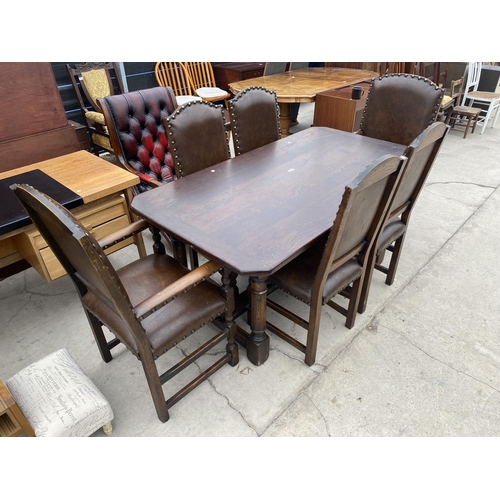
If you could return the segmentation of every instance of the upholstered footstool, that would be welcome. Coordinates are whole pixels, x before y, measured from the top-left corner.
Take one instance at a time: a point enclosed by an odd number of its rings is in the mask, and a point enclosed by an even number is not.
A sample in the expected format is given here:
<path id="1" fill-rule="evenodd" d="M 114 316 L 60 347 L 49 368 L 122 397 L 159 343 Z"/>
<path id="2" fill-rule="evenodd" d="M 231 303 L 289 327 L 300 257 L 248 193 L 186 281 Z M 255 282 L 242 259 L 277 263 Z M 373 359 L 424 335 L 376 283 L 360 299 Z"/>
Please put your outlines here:
<path id="1" fill-rule="evenodd" d="M 6 386 L 37 437 L 53 437 L 57 436 L 78 437 L 90 436 L 101 427 L 107 435 L 111 435 L 113 414 L 112 410 L 108 402 L 99 390 L 69 354 L 66 349 L 61 349 L 31 364 L 6 381 Z"/>

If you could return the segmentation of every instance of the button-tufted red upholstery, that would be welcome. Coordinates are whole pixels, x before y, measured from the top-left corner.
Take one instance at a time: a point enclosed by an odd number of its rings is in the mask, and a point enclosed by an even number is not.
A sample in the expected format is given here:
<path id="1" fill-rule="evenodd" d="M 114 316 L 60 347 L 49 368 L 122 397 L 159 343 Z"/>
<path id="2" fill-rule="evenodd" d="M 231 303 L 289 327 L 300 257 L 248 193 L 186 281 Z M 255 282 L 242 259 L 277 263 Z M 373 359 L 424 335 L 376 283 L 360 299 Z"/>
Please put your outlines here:
<path id="1" fill-rule="evenodd" d="M 174 163 L 168 147 L 168 142 L 163 122 L 164 118 L 169 116 L 177 107 L 177 102 L 171 87 L 157 87 L 107 97 L 99 99 L 109 131 L 112 145 L 116 156 L 121 165 L 128 170 L 140 176 L 142 182 L 137 188 L 137 192 L 143 192 L 155 186 L 174 180 Z"/>
<path id="2" fill-rule="evenodd" d="M 408 146 L 415 139 L 429 126 L 436 121 L 445 89 L 438 88 L 432 81 L 419 76 L 399 73 L 386 75 L 372 79 L 360 126 L 360 133 L 366 136 Z"/>

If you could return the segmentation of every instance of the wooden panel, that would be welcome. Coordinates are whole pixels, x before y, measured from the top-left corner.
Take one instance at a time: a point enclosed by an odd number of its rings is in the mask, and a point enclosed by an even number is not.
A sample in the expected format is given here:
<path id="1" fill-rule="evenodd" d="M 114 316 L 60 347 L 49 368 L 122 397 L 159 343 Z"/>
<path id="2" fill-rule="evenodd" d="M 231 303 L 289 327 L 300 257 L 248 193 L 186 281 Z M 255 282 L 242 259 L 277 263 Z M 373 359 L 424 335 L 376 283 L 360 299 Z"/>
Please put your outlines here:
<path id="1" fill-rule="evenodd" d="M 36 162 L 43 161 L 54 157 L 54 153 L 63 155 L 71 153 L 80 149 L 75 129 L 69 125 L 67 127 L 40 133 L 36 135 L 21 138 L 6 142 L 0 142 L 0 172 L 4 172 Z"/>
<path id="2" fill-rule="evenodd" d="M 80 149 L 76 133 L 68 123 L 50 63 L 34 63 L 0 63 L 0 141 L 0 172 L 26 165 Z"/>
<path id="3" fill-rule="evenodd" d="M 233 82 L 259 77 L 263 75 L 265 64 L 264 62 L 229 62 L 227 63 L 218 63 L 213 65 L 214 75 L 218 86 L 223 89 L 229 92 L 229 84 Z"/>
<path id="4" fill-rule="evenodd" d="M 313 126 L 323 126 L 351 132 L 358 130 L 364 108 L 370 83 L 362 83 L 358 85 L 364 89 L 364 93 L 361 99 L 355 100 L 351 99 L 352 85 L 341 89 L 328 91 L 320 93 L 316 96 L 315 108 L 314 113 Z"/>
<path id="5" fill-rule="evenodd" d="M 67 121 L 62 103 L 51 68 L 50 63 L 35 63 L 0 63 L 0 114 L 3 118 L 0 122 L 0 136 L 2 141 L 9 140 L 63 127 L 67 125 Z"/>

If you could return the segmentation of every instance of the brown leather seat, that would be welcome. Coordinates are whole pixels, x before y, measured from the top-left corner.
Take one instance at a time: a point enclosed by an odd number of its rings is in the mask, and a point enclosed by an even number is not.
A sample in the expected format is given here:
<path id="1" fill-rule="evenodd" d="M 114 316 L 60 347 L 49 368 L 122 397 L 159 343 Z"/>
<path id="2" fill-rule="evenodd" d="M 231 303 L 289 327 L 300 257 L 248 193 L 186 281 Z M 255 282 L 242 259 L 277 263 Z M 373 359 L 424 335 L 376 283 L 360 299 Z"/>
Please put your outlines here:
<path id="1" fill-rule="evenodd" d="M 191 272 L 179 262 L 165 254 L 152 254 L 115 270 L 103 250 L 149 226 L 143 221 L 139 221 L 120 231 L 98 241 L 65 208 L 29 185 L 15 185 L 13 190 L 74 283 L 95 338 L 96 343 L 105 362 L 112 361 L 111 349 L 122 342 L 141 362 L 159 419 L 163 422 L 169 419 L 169 408 L 225 364 L 235 365 L 238 361 L 238 349 L 234 342 L 235 325 L 233 321 L 234 293 L 228 274 L 224 273 L 222 287 L 207 279 L 222 268 L 216 261 L 209 261 Z M 221 331 L 160 376 L 155 360 L 205 325 L 219 317 L 224 317 Z M 225 338 L 227 342 L 225 353 L 206 370 L 165 401 L 162 385 Z M 104 324 L 115 337 L 108 342 L 102 328 Z"/>
<path id="2" fill-rule="evenodd" d="M 416 75 L 402 74 L 387 74 L 386 75 L 372 79 L 365 106 L 359 132 L 366 136 L 408 146 L 415 139 L 430 125 L 436 121 L 445 89 L 438 88 L 432 81 Z"/>
<path id="3" fill-rule="evenodd" d="M 417 137 L 405 151 L 404 155 L 408 158 L 407 166 L 395 193 L 394 198 L 390 205 L 389 216 L 377 243 L 376 254 L 373 264 L 375 269 L 387 274 L 386 284 L 393 285 L 398 264 L 409 223 L 410 217 L 420 193 L 434 163 L 445 137 L 450 127 L 441 122 L 432 124 Z M 373 267 L 367 271 L 362 289 L 358 312 L 364 312 L 367 302 Z M 382 263 L 386 248 L 391 251 L 392 255 L 389 267 L 384 267 Z M 395 242 L 394 246 L 390 245 Z"/>
<path id="4" fill-rule="evenodd" d="M 131 92 L 119 95 L 109 96 L 98 100 L 105 117 L 116 158 L 122 167 L 137 175 L 141 178 L 141 184 L 137 187 L 136 192 L 143 192 L 149 189 L 174 180 L 174 163 L 169 150 L 163 119 L 173 113 L 178 106 L 175 95 L 170 87 L 156 87 L 148 89 Z"/>
<path id="5" fill-rule="evenodd" d="M 268 299 L 267 303 L 269 307 L 303 328 L 307 329 L 307 339 L 305 345 L 298 340 L 268 321 L 267 328 L 305 354 L 305 363 L 311 365 L 315 362 L 322 305 L 327 304 L 346 317 L 346 325 L 349 329 L 354 326 L 364 275 L 371 266 L 373 257 L 372 248 L 388 213 L 388 208 L 397 183 L 405 166 L 406 158 L 386 155 L 365 169 L 346 189 L 331 230 L 316 241 L 314 245 L 268 278 L 270 293 L 279 288 L 310 306 L 309 319 L 305 320 L 275 301 Z M 339 292 L 349 299 L 348 311 L 332 300 Z"/>
<path id="6" fill-rule="evenodd" d="M 281 133 L 279 119 L 279 106 L 277 102 L 276 93 L 268 90 L 262 87 L 248 87 L 239 93 L 228 103 L 233 133 L 233 142 L 235 154 L 239 155 L 265 145 L 281 138 Z"/>

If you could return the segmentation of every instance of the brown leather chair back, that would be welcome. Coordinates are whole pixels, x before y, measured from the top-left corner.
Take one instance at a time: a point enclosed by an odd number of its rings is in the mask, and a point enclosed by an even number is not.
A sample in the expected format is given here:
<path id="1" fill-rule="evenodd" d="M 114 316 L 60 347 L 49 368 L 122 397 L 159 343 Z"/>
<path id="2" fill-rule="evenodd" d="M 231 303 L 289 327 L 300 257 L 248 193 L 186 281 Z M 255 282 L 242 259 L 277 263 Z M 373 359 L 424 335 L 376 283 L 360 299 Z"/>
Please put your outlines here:
<path id="1" fill-rule="evenodd" d="M 432 124 L 413 141 L 404 154 L 409 158 L 406 171 L 397 189 L 389 214 L 393 217 L 400 214 L 405 210 L 412 209 L 419 195 L 432 167 L 446 135 L 450 127 L 441 122 Z"/>
<path id="2" fill-rule="evenodd" d="M 229 145 L 225 128 L 225 122 L 222 107 L 206 101 L 194 101 L 181 106 L 170 116 L 164 118 L 164 125 L 168 135 L 169 146 L 172 153 L 177 177 L 182 177 L 229 159 L 230 155 Z"/>
<path id="3" fill-rule="evenodd" d="M 276 93 L 268 90 L 262 87 L 249 87 L 236 95 L 229 103 L 229 109 L 233 135 L 232 133 L 235 154 L 239 155 L 265 145 L 281 138 L 281 133 L 279 119 L 279 108 L 276 97 Z"/>
<path id="4" fill-rule="evenodd" d="M 372 79 L 367 98 L 360 127 L 360 131 L 363 135 L 400 144 L 408 145 L 422 132 L 436 120 L 444 93 L 444 89 L 438 88 L 434 83 L 427 79 L 416 75 L 402 74 L 390 74 Z"/>
<path id="5" fill-rule="evenodd" d="M 174 181 L 174 164 L 169 149 L 163 119 L 173 113 L 177 106 L 176 98 L 171 88 L 167 87 L 156 87 L 148 89 L 131 92 L 119 95 L 109 96 L 99 100 L 108 126 L 112 145 L 118 160 L 123 167 L 139 175 L 144 182 L 139 187 L 140 193 L 150 188 L 148 183 L 150 179 L 163 183 Z"/>

